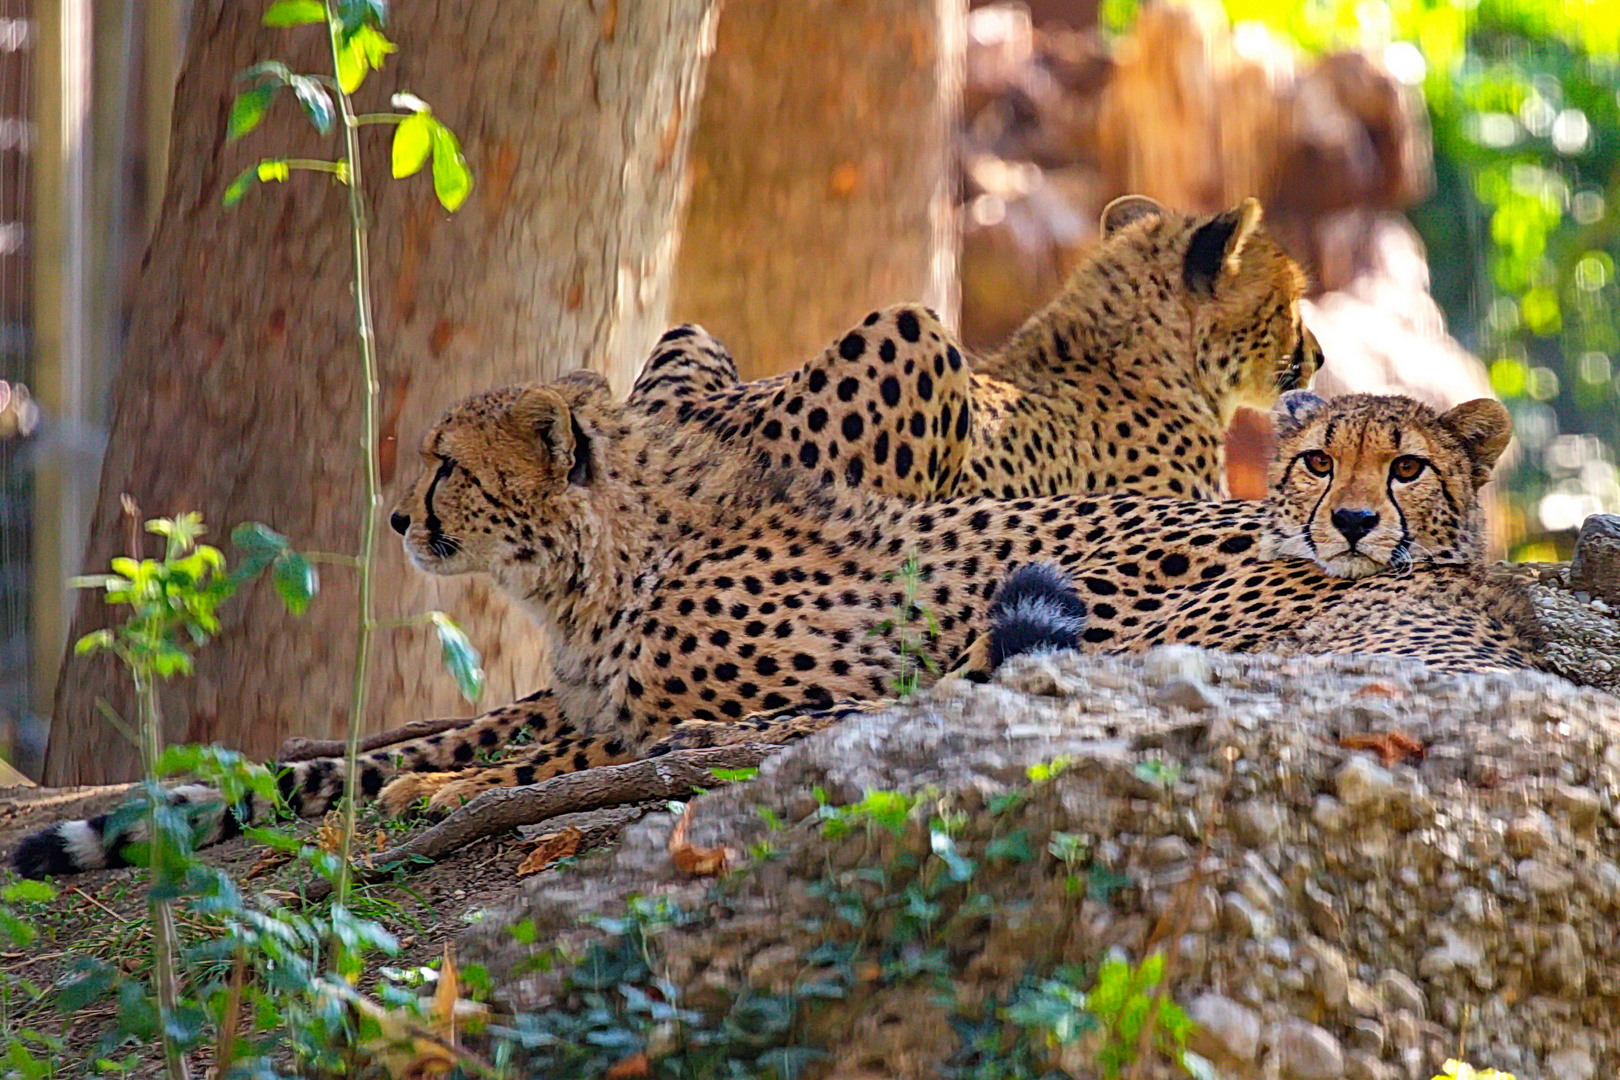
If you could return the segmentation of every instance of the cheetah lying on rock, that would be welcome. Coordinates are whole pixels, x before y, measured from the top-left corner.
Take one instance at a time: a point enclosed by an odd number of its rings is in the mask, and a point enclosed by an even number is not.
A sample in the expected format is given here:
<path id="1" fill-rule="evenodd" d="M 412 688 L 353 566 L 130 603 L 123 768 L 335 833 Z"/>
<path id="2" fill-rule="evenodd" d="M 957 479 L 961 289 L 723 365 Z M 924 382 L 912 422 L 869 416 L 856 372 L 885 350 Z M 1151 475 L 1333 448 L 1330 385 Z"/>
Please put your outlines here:
<path id="1" fill-rule="evenodd" d="M 1395 653 L 1458 672 L 1533 666 L 1537 634 L 1520 595 L 1486 583 L 1481 572 L 1477 491 L 1509 437 L 1508 415 L 1496 402 L 1472 401 L 1441 415 L 1405 399 L 1288 394 L 1277 406 L 1281 438 L 1271 499 L 1263 506 L 1120 494 L 918 504 L 816 485 L 726 452 L 703 430 L 634 423 L 597 377 L 581 374 L 547 386 L 490 391 L 454 407 L 423 442 L 427 469 L 392 517 L 414 562 L 430 574 L 487 573 L 535 614 L 553 641 L 554 687 L 445 733 L 365 756 L 361 776 L 368 797 L 403 772 L 462 767 L 524 730 L 534 741 L 502 767 L 398 780 L 382 796 L 397 811 L 427 793 L 443 807 L 497 784 L 522 784 L 679 745 L 790 738 L 844 716 L 847 701 L 885 697 L 904 650 L 887 619 L 906 599 L 892 571 L 914 556 L 924 604 L 939 623 L 931 648 L 962 677 L 981 676 L 996 657 L 980 636 L 1002 580 L 1022 563 L 1052 563 L 1073 580 L 1072 590 L 1053 574 L 1023 582 L 1047 622 L 1094 651 L 1132 651 L 1171 641 L 1239 651 Z M 20 871 L 37 875 L 118 863 L 121 837 L 104 838 L 95 822 L 73 822 L 32 836 L 15 856 Z M 319 813 L 339 795 L 341 761 L 318 758 L 286 769 L 282 789 L 295 812 Z M 240 828 L 225 814 L 220 830 Z"/>
<path id="2" fill-rule="evenodd" d="M 1121 489 L 1186 498 L 1222 498 L 1225 494 L 1224 434 L 1238 406 L 1269 409 L 1280 393 L 1307 386 L 1321 364 L 1320 350 L 1299 316 L 1305 276 L 1261 226 L 1261 208 L 1253 198 L 1222 214 L 1183 216 L 1139 195 L 1111 202 L 1102 219 L 1103 242 L 1077 267 L 1059 296 L 1025 323 L 997 355 L 968 363 L 950 333 L 928 309 L 908 304 L 874 312 L 804 368 L 742 385 L 729 352 L 698 326 L 678 326 L 660 340 L 626 402 L 630 414 L 695 424 L 771 465 L 859 488 L 926 500 L 983 494 L 1011 498 Z"/>

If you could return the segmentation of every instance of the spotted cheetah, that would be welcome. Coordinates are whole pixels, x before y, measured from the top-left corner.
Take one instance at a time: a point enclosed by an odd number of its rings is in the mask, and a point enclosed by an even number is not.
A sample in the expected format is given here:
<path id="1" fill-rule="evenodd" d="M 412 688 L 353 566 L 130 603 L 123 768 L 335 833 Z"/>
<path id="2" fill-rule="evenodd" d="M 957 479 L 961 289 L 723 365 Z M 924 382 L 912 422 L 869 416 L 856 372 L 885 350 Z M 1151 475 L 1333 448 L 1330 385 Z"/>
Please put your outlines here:
<path id="1" fill-rule="evenodd" d="M 1261 226 L 1261 206 L 1254 199 L 1216 215 L 1179 215 L 1140 195 L 1111 202 L 1102 217 L 1103 242 L 1078 266 L 1059 296 L 1022 326 L 998 354 L 970 362 L 932 311 L 908 304 L 874 312 L 801 370 L 740 385 L 730 353 L 698 326 L 678 326 L 661 339 L 627 400 L 630 413 L 697 424 L 728 443 L 752 450 L 763 464 L 801 470 L 822 480 L 922 500 L 988 495 L 1010 498 L 1120 489 L 1194 499 L 1225 497 L 1224 434 L 1238 406 L 1269 409 L 1280 393 L 1306 386 L 1322 364 L 1320 350 L 1299 316 L 1304 274 Z"/>
<path id="2" fill-rule="evenodd" d="M 552 385 L 491 391 L 455 406 L 424 440 L 427 469 L 392 516 L 411 559 L 429 574 L 488 573 L 547 628 L 552 646 L 554 686 L 461 727 L 364 757 L 362 792 L 371 797 L 402 772 L 463 767 L 523 729 L 534 741 L 500 768 L 396 781 L 384 798 L 394 810 L 427 790 L 443 806 L 496 784 L 521 784 L 674 746 L 721 741 L 742 730 L 752 739 L 785 739 L 837 720 L 847 701 L 885 697 L 905 649 L 888 619 L 907 599 L 892 572 L 910 556 L 939 632 L 930 645 L 960 678 L 977 676 L 992 661 L 980 634 L 1004 576 L 1022 563 L 1050 563 L 1069 577 L 1086 611 L 1073 636 L 1088 650 L 1131 651 L 1173 641 L 1239 651 L 1383 652 L 1415 657 L 1454 672 L 1532 666 L 1536 640 L 1519 596 L 1485 584 L 1477 559 L 1477 516 L 1432 512 L 1436 503 L 1470 504 L 1506 439 L 1508 419 L 1501 407 L 1473 402 L 1443 414 L 1388 399 L 1291 394 L 1279 402 L 1281 500 L 1268 506 L 1122 494 L 917 503 L 824 486 L 727 452 L 700 428 L 650 426 L 611 401 L 601 378 L 582 373 Z M 35 835 L 15 859 L 23 873 L 55 872 L 114 858 L 117 846 L 83 822 Z M 1408 558 L 1371 577 L 1333 576 L 1346 553 L 1325 551 L 1323 519 L 1363 558 L 1396 549 L 1340 509 L 1400 517 Z M 302 761 L 283 772 L 283 793 L 301 813 L 321 812 L 339 793 L 339 761 Z M 1304 532 L 1317 537 L 1311 558 L 1272 557 Z M 1317 477 L 1317 487 L 1290 488 L 1296 466 Z"/>

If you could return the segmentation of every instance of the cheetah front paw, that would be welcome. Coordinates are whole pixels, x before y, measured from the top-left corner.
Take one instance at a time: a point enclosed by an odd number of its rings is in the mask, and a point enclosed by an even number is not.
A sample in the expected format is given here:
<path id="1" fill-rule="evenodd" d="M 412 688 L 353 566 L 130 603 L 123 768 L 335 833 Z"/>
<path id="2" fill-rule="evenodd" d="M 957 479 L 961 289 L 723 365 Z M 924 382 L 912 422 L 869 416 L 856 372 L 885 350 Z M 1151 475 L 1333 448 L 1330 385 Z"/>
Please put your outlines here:
<path id="1" fill-rule="evenodd" d="M 438 794 L 463 778 L 463 774 L 456 772 L 438 772 L 434 773 L 408 773 L 398 777 L 383 788 L 377 798 L 378 805 L 386 816 L 398 818 L 413 814 L 421 803 L 426 801 L 429 810 L 433 809 Z"/>
<path id="2" fill-rule="evenodd" d="M 427 809 L 430 814 L 444 816 L 466 805 L 485 792 L 498 787 L 510 786 L 516 781 L 504 780 L 499 774 L 486 773 L 456 779 L 438 789 L 428 800 Z"/>

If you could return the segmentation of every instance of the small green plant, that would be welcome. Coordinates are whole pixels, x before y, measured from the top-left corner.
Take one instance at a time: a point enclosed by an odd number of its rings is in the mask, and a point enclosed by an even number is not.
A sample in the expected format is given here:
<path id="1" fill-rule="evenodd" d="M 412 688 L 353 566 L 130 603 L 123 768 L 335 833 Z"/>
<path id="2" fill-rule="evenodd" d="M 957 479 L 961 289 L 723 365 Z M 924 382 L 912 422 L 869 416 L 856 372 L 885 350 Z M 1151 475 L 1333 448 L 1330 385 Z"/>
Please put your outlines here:
<path id="1" fill-rule="evenodd" d="M 1181 763 L 1158 758 L 1149 758 L 1136 763 L 1132 773 L 1140 780 L 1153 786 L 1162 792 L 1169 792 L 1180 780 L 1182 773 Z"/>
<path id="2" fill-rule="evenodd" d="M 910 794 L 895 791 L 873 790 L 867 792 L 860 802 L 842 807 L 830 805 L 826 791 L 818 786 L 812 789 L 817 802 L 817 818 L 822 821 L 821 834 L 830 839 L 838 839 L 854 831 L 858 825 L 870 829 L 880 827 L 897 836 L 904 831 L 908 819 L 925 797 L 922 793 Z"/>
<path id="3" fill-rule="evenodd" d="M 72 579 L 74 586 L 103 589 L 107 604 L 126 606 L 129 614 L 121 624 L 82 636 L 74 646 L 79 656 L 109 650 L 127 667 L 134 683 L 138 713 L 136 731 L 146 782 L 147 852 L 154 883 L 149 904 L 153 938 L 153 984 L 157 1001 L 156 1029 L 163 1043 L 167 1074 L 174 1079 L 186 1074 L 179 1044 L 194 1012 L 181 1008 L 172 891 L 157 886 L 184 874 L 190 851 L 191 823 L 184 810 L 170 804 L 157 785 L 162 766 L 162 719 L 157 690 L 160 681 L 193 671 L 192 653 L 219 632 L 218 608 L 233 594 L 239 581 L 228 574 L 224 557 L 217 548 L 197 542 L 206 530 L 198 513 L 146 521 L 145 530 L 165 539 L 162 559 L 139 559 L 139 537 L 133 529 L 139 512 L 126 495 L 123 508 L 131 524 L 133 555 L 112 559 L 111 573 Z M 288 577 L 286 590 L 304 604 L 313 588 L 312 574 L 297 582 Z"/>
<path id="4" fill-rule="evenodd" d="M 1480 1070 L 1460 1060 L 1452 1059 L 1445 1062 L 1441 1076 L 1435 1076 L 1433 1080 L 1515 1080 L 1514 1075 L 1491 1068 Z"/>
<path id="5" fill-rule="evenodd" d="M 796 995 L 743 992 L 719 1015 L 710 1017 L 682 1004 L 680 990 L 663 974 L 659 936 L 667 931 L 692 927 L 700 918 L 662 898 L 630 897 L 623 917 L 590 920 L 608 935 L 572 962 L 549 958 L 547 969 L 566 962 L 557 1007 L 540 1014 L 520 1014 L 509 1024 L 490 1029 L 495 1041 L 492 1064 L 500 1071 L 522 1064 L 523 1075 L 568 1077 L 654 1075 L 695 1080 L 745 1076 L 784 1080 L 799 1076 L 818 1052 L 792 1042 L 799 1002 Z"/>
<path id="6" fill-rule="evenodd" d="M 332 68 L 325 74 L 296 73 L 281 61 L 263 61 L 245 70 L 240 77 L 248 86 L 234 99 L 226 133 L 233 141 L 255 130 L 282 89 L 289 90 L 314 127 L 325 136 L 338 124 L 343 138 L 343 154 L 334 160 L 267 158 L 241 172 L 224 192 L 225 205 L 235 205 L 256 183 L 286 181 L 295 170 L 325 174 L 346 187 L 353 265 L 353 295 L 364 408 L 360 441 L 365 495 L 356 555 L 333 557 L 357 569 L 357 641 L 348 720 L 343 831 L 336 889 L 339 903 L 348 903 L 352 846 L 356 825 L 357 752 L 367 709 L 368 673 L 372 635 L 383 627 L 373 611 L 373 573 L 380 494 L 377 361 L 373 319 L 369 232 L 359 135 L 365 125 L 392 125 L 391 171 L 397 179 L 414 175 L 430 163 L 435 196 L 447 211 L 459 210 L 472 190 L 472 177 L 456 137 L 421 98 L 405 91 L 391 96 L 392 112 L 356 113 L 352 96 L 398 47 L 384 35 L 387 10 L 385 0 L 274 0 L 263 17 L 264 25 L 280 28 L 320 27 L 326 36 Z M 454 622 L 442 612 L 432 612 L 404 624 L 427 623 L 437 632 L 445 660 L 464 696 L 474 702 L 482 691 L 483 675 L 475 649 Z"/>
<path id="7" fill-rule="evenodd" d="M 917 693 L 923 670 L 938 676 L 939 665 L 926 650 L 928 643 L 939 635 L 940 627 L 932 611 L 917 601 L 924 581 L 921 568 L 914 554 L 908 555 L 897 575 L 902 585 L 902 599 L 888 618 L 869 631 L 870 635 L 895 634 L 897 648 L 900 654 L 900 669 L 890 681 L 894 696 L 901 701 Z M 894 581 L 896 574 L 885 575 L 885 580 Z"/>
<path id="8" fill-rule="evenodd" d="M 75 644 L 77 653 L 109 652 L 128 668 L 136 689 L 138 715 L 131 735 L 140 744 L 144 778 L 136 799 L 108 815 L 107 834 L 126 834 L 144 816 L 145 836 L 126 845 L 125 856 L 148 866 L 152 937 L 150 970 L 131 970 L 88 951 L 77 953 L 53 1003 L 59 1012 L 71 1016 L 108 997 L 118 1005 L 97 1052 L 106 1059 L 129 1041 L 162 1044 L 167 1076 L 186 1077 L 185 1055 L 214 1035 L 214 1058 L 222 1075 L 232 1062 L 267 1070 L 272 1055 L 293 1047 L 307 1061 L 332 1060 L 350 1021 L 342 1003 L 349 982 L 359 977 L 366 952 L 398 949 L 389 933 L 336 903 L 324 917 L 255 907 L 245 901 L 228 875 L 196 859 L 192 840 L 206 815 L 231 813 L 248 798 L 273 807 L 279 799 L 274 776 L 239 754 L 214 747 L 162 747 L 162 718 L 157 689 L 160 681 L 191 674 L 194 653 L 220 631 L 219 610 L 245 581 L 267 569 L 288 608 L 303 611 L 318 584 L 312 566 L 277 534 L 254 524 L 235 531 L 249 555 L 233 573 L 220 550 L 200 542 L 206 528 L 197 513 L 145 522 L 145 532 L 164 538 L 162 558 L 139 558 L 138 509 L 126 499 L 133 555 L 112 559 L 110 573 L 75 579 L 75 585 L 102 589 L 107 603 L 126 609 L 123 621 L 86 635 Z M 159 782 L 180 773 L 209 782 L 221 795 L 215 802 L 181 803 L 171 799 Z M 0 892 L 0 901 L 39 904 L 49 900 L 48 887 L 27 881 Z M 336 859 L 294 844 L 328 877 L 337 874 Z M 320 976 L 322 947 L 327 940 L 340 943 L 328 959 L 336 981 Z M 176 932 L 176 911 L 183 907 L 192 936 L 188 943 Z M 0 910 L 0 927 L 10 934 L 27 932 Z M 267 842 L 281 839 L 265 830 L 251 830 Z M 17 1063 L 31 1050 L 8 1050 Z M 34 1042 L 54 1054 L 52 1042 Z"/>
<path id="9" fill-rule="evenodd" d="M 1185 1042 L 1193 1023 L 1179 1006 L 1160 987 L 1166 963 L 1162 953 L 1153 953 L 1134 966 L 1119 958 L 1110 958 L 1100 966 L 1095 985 L 1085 996 L 1085 1008 L 1095 1017 L 1103 1036 L 1095 1061 L 1107 1080 L 1115 1080 L 1135 1061 L 1140 1047 L 1146 1046 L 1182 1064 L 1185 1051 Z"/>

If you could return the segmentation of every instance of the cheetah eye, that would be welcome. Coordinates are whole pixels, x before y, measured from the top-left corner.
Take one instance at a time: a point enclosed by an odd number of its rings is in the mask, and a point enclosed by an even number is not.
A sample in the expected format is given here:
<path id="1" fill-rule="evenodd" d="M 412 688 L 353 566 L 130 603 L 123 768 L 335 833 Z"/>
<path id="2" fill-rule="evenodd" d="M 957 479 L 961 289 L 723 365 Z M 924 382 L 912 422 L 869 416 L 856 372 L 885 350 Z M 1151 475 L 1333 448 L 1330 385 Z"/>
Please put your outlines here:
<path id="1" fill-rule="evenodd" d="M 1410 482 L 1416 479 L 1422 474 L 1428 463 L 1419 457 L 1408 455 L 1403 455 L 1392 462 L 1390 469 L 1390 475 L 1396 480 L 1403 482 Z"/>
<path id="2" fill-rule="evenodd" d="M 1318 450 L 1313 450 L 1302 455 L 1303 462 L 1307 470 L 1315 476 L 1328 476 L 1333 470 L 1333 459 L 1325 452 Z"/>

